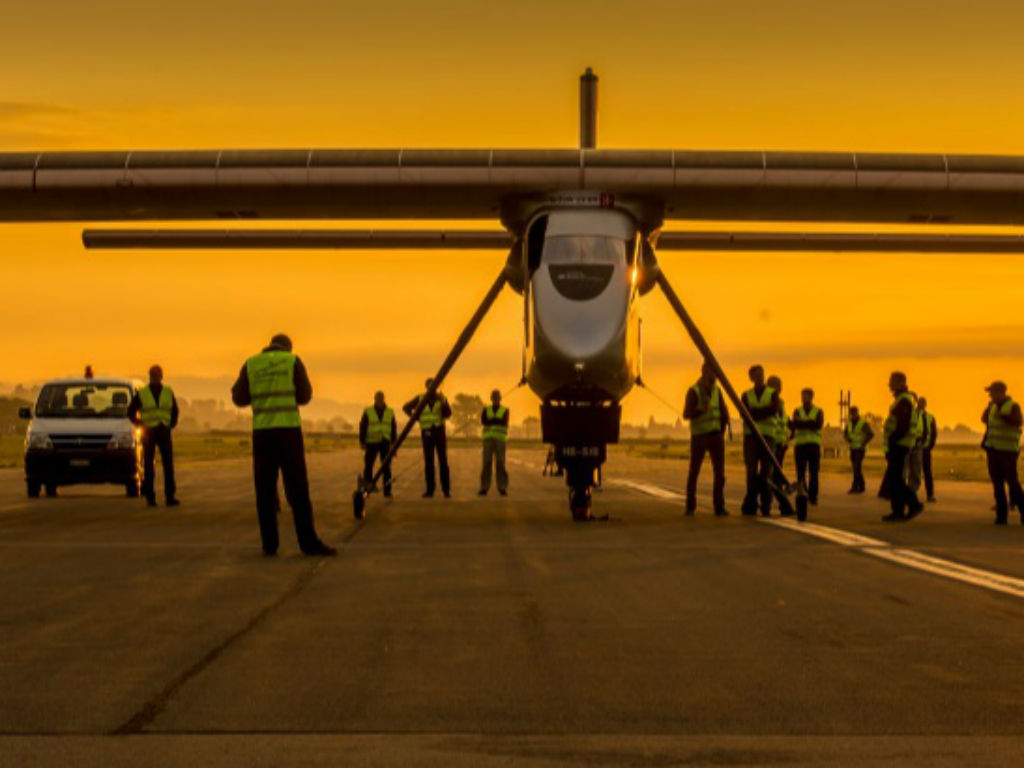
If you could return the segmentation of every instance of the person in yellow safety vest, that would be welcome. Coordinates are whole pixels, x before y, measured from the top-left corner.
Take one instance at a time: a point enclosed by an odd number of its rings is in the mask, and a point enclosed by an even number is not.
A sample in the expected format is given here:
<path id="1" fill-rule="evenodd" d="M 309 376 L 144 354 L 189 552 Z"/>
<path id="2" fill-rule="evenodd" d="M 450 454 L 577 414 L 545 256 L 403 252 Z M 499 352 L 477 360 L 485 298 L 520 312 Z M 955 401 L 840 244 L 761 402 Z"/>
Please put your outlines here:
<path id="1" fill-rule="evenodd" d="M 315 556 L 334 556 L 337 550 L 322 542 L 316 533 L 310 496 L 299 407 L 308 404 L 312 397 L 312 387 L 302 360 L 292 353 L 292 342 L 288 336 L 279 333 L 262 352 L 249 358 L 242 367 L 238 378 L 232 388 L 232 400 L 237 407 L 251 406 L 253 414 L 252 444 L 255 494 L 263 551 L 266 556 L 276 555 L 279 544 L 277 517 L 279 502 L 277 487 L 279 473 L 283 478 L 286 499 L 291 507 L 299 547 L 304 554 Z"/>
<path id="2" fill-rule="evenodd" d="M 908 388 L 905 374 L 897 371 L 892 373 L 889 380 L 889 386 L 893 399 L 883 430 L 883 438 L 886 448 L 886 465 L 885 487 L 889 495 L 892 513 L 882 518 L 885 522 L 900 522 L 909 520 L 919 515 L 923 507 L 916 494 L 908 485 L 906 479 L 906 465 L 910 453 L 919 438 L 919 430 L 917 423 L 916 397 Z"/>
<path id="3" fill-rule="evenodd" d="M 865 419 L 861 418 L 859 408 L 851 405 L 846 426 L 845 425 L 843 436 L 849 448 L 853 479 L 849 494 L 863 494 L 866 489 L 865 479 L 863 473 L 863 464 L 867 446 L 875 435 Z"/>
<path id="4" fill-rule="evenodd" d="M 149 506 L 156 506 L 154 485 L 155 479 L 155 454 L 158 447 L 161 457 L 166 506 L 178 506 L 173 458 L 172 431 L 177 425 L 179 414 L 178 404 L 170 387 L 163 384 L 163 372 L 161 366 L 153 365 L 149 370 L 149 384 L 141 388 L 134 396 L 128 408 L 128 418 L 134 423 L 142 427 L 143 468 L 143 479 L 141 491 Z"/>
<path id="5" fill-rule="evenodd" d="M 686 492 L 686 515 L 693 515 L 696 510 L 696 485 L 705 454 L 710 456 L 713 474 L 713 496 L 714 514 L 719 517 L 728 515 L 724 499 L 725 473 L 725 444 L 724 435 L 730 418 L 725 399 L 716 382 L 714 368 L 705 362 L 702 368 L 701 377 L 687 392 L 683 416 L 690 424 L 690 453 Z"/>
<path id="6" fill-rule="evenodd" d="M 921 431 L 920 446 L 921 471 L 926 493 L 926 501 L 935 503 L 934 486 L 934 479 L 932 469 L 932 452 L 937 439 L 937 430 L 935 418 L 931 412 L 927 410 L 927 399 L 923 396 L 918 397 L 918 407 Z"/>
<path id="7" fill-rule="evenodd" d="M 743 515 L 755 515 L 759 505 L 762 516 L 770 516 L 772 497 L 768 481 L 774 468 L 771 457 L 765 454 L 762 444 L 750 427 L 744 422 L 743 454 L 746 471 L 746 491 L 741 510 Z M 743 394 L 743 403 L 753 419 L 757 431 L 763 438 L 774 455 L 774 439 L 778 409 L 778 394 L 766 384 L 764 370 L 761 365 L 753 365 L 747 373 L 754 386 Z"/>
<path id="8" fill-rule="evenodd" d="M 774 452 L 781 468 L 774 468 L 772 474 L 774 482 L 781 487 L 784 477 L 781 470 L 788 447 L 789 441 L 788 418 L 785 407 L 785 403 L 781 396 L 782 388 L 781 378 L 773 374 L 766 379 L 767 387 L 774 389 L 778 398 L 778 409 L 775 420 L 775 428 L 773 437 L 774 443 Z"/>
<path id="9" fill-rule="evenodd" d="M 824 420 L 822 410 L 813 404 L 814 392 L 809 388 L 804 388 L 801 392 L 801 406 L 794 411 L 788 425 L 793 434 L 794 452 L 798 482 L 807 488 L 809 504 L 817 505 L 819 487 L 819 478 Z"/>
<path id="10" fill-rule="evenodd" d="M 482 434 L 482 456 L 483 462 L 479 495 L 486 496 L 490 488 L 493 463 L 498 491 L 501 496 L 507 495 L 509 480 L 506 468 L 506 449 L 508 437 L 510 413 L 508 408 L 501 404 L 502 397 L 500 390 L 493 390 L 490 397 L 492 403 L 483 409 L 481 414 Z"/>
<path id="11" fill-rule="evenodd" d="M 1023 424 L 1021 407 L 1007 393 L 1007 385 L 1001 381 L 994 381 L 986 390 L 989 394 L 990 402 L 983 413 L 982 420 L 986 426 L 983 446 L 987 455 L 988 472 L 992 483 L 996 507 L 996 525 L 1006 525 L 1008 517 L 1007 487 L 1011 500 L 1021 515 L 1021 523 L 1024 524 L 1024 491 L 1018 476 L 1018 464 Z"/>
<path id="12" fill-rule="evenodd" d="M 387 406 L 384 393 L 378 390 L 374 395 L 374 404 L 366 408 L 361 418 L 359 426 L 359 443 L 364 453 L 364 464 L 363 481 L 368 485 L 373 481 L 373 467 L 378 455 L 382 462 L 397 439 L 397 428 L 394 410 Z M 392 480 L 391 463 L 383 468 L 383 496 L 389 499 L 392 495 Z"/>
<path id="13" fill-rule="evenodd" d="M 446 432 L 445 421 L 453 415 L 451 408 L 443 393 L 437 392 L 427 399 L 427 403 L 419 418 L 424 459 L 424 468 L 426 488 L 422 498 L 431 498 L 435 491 L 435 468 L 434 457 L 436 452 L 438 463 L 438 471 L 442 492 L 445 498 L 450 498 L 450 473 L 447 454 Z M 433 383 L 432 379 L 427 379 L 425 383 L 426 392 L 412 399 L 403 406 L 403 412 L 410 417 L 422 399 L 430 389 Z"/>

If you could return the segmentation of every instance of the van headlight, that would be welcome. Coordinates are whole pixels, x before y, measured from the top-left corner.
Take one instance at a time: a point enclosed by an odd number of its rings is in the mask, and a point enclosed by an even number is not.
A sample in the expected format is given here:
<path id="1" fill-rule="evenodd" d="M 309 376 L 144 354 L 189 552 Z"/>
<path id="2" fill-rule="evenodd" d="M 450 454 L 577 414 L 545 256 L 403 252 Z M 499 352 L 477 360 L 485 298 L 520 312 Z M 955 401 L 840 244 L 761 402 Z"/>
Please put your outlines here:
<path id="1" fill-rule="evenodd" d="M 113 435 L 107 445 L 108 450 L 129 450 L 135 448 L 135 438 L 133 432 L 127 432 Z"/>
<path id="2" fill-rule="evenodd" d="M 40 432 L 29 432 L 26 437 L 26 447 L 31 450 L 53 450 L 53 443 L 48 434 Z"/>

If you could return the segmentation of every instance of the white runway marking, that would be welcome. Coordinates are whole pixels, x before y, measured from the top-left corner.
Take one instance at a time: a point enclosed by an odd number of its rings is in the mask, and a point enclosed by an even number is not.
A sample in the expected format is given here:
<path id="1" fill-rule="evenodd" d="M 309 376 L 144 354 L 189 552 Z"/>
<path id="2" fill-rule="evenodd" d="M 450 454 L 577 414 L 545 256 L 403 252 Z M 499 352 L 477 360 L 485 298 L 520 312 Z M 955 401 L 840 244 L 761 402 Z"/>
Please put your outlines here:
<path id="1" fill-rule="evenodd" d="M 758 518 L 759 522 L 830 541 L 843 547 L 855 549 L 865 554 L 896 564 L 1024 599 L 1024 580 L 1017 578 L 965 565 L 905 548 L 894 546 L 889 542 L 814 523 L 801 523 L 791 518 Z M 677 501 L 685 498 L 681 494 L 653 485 L 624 480 L 615 480 L 614 484 L 625 487 L 665 500 Z"/>

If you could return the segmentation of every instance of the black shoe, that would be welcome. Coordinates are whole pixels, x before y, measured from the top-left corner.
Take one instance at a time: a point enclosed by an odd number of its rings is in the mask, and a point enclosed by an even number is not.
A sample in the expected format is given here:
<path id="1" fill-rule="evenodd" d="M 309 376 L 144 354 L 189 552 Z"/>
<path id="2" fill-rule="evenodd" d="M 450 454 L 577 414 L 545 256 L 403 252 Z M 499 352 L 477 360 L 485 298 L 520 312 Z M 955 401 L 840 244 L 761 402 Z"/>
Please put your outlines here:
<path id="1" fill-rule="evenodd" d="M 913 519 L 919 515 L 920 515 L 924 508 L 924 504 L 918 504 L 918 505 L 907 510 L 906 519 L 908 521 Z"/>
<path id="2" fill-rule="evenodd" d="M 719 508 L 721 509 L 716 509 L 714 513 L 716 517 L 717 516 L 728 516 L 729 514 L 728 510 L 724 508 Z"/>
<path id="3" fill-rule="evenodd" d="M 180 501 L 176 498 L 171 498 L 166 500 L 166 506 L 171 507 L 180 506 Z"/>
<path id="4" fill-rule="evenodd" d="M 421 496 L 421 498 L 431 498 L 435 495 L 433 491 L 425 491 Z"/>
<path id="5" fill-rule="evenodd" d="M 156 498 L 152 496 L 146 497 L 147 506 L 152 507 L 156 507 L 157 505 Z"/>
<path id="6" fill-rule="evenodd" d="M 809 503 L 813 506 L 817 506 L 818 504 L 818 500 L 816 497 L 814 498 L 809 499 Z"/>
<path id="7" fill-rule="evenodd" d="M 685 511 L 685 515 L 688 516 L 694 516 L 695 514 L 695 508 L 686 507 Z"/>
<path id="8" fill-rule="evenodd" d="M 888 515 L 881 518 L 883 522 L 902 522 L 907 518 L 902 514 L 892 513 Z"/>
<path id="9" fill-rule="evenodd" d="M 272 550 L 264 549 L 263 552 L 263 556 L 266 557 L 272 557 L 276 556 L 277 552 L 277 550 Z"/>
<path id="10" fill-rule="evenodd" d="M 508 491 L 506 490 L 499 489 L 499 495 L 504 497 L 508 495 Z"/>
<path id="11" fill-rule="evenodd" d="M 793 517 L 795 513 L 791 510 L 784 510 L 780 511 L 780 517 Z"/>
<path id="12" fill-rule="evenodd" d="M 447 498 L 451 498 L 451 493 L 448 491 L 444 491 L 443 494 L 444 498 L 449 499 Z"/>
<path id="13" fill-rule="evenodd" d="M 383 493 L 383 497 L 386 498 L 392 498 L 392 494 L 391 490 L 385 490 Z"/>
<path id="14" fill-rule="evenodd" d="M 928 496 L 927 498 L 927 502 L 931 503 L 935 503 L 936 502 L 936 498 L 933 496 Z"/>
<path id="15" fill-rule="evenodd" d="M 771 516 L 770 510 L 762 510 L 760 514 L 762 515 L 760 516 L 767 518 Z"/>
<path id="16" fill-rule="evenodd" d="M 1004 526 L 1008 524 L 1008 522 L 1007 518 L 1003 518 L 997 517 L 994 522 L 995 525 L 1002 525 Z"/>
<path id="17" fill-rule="evenodd" d="M 488 492 L 487 490 L 482 489 L 478 491 L 478 496 L 484 497 L 487 496 Z"/>
<path id="18" fill-rule="evenodd" d="M 848 496 L 849 495 L 858 494 L 858 490 L 856 488 L 852 488 L 847 491 Z"/>
<path id="19" fill-rule="evenodd" d="M 337 555 L 337 549 L 325 544 L 321 543 L 319 546 L 302 553 L 307 556 L 317 556 L 332 557 Z"/>

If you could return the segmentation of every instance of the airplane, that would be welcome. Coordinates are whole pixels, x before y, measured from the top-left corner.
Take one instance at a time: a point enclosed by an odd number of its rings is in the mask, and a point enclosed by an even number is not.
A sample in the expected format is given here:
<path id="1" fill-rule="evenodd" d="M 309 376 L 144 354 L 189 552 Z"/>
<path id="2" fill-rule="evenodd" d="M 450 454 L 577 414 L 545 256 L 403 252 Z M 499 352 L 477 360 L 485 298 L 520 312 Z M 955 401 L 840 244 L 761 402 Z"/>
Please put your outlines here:
<path id="1" fill-rule="evenodd" d="M 87 248 L 167 248 L 508 249 L 508 260 L 435 376 L 429 394 L 440 387 L 499 293 L 507 286 L 523 297 L 523 379 L 539 398 L 543 440 L 555 446 L 557 462 L 564 469 L 573 520 L 589 521 L 595 476 L 619 435 L 622 399 L 639 383 L 641 353 L 640 298 L 660 287 L 746 425 L 753 428 L 751 416 L 657 261 L 656 251 L 834 251 L 950 253 L 1024 253 L 1024 238 L 1014 234 L 941 234 L 926 231 L 933 225 L 1019 225 L 1024 222 L 1024 156 L 597 149 L 597 76 L 589 69 L 580 77 L 580 144 L 574 149 L 519 150 L 513 149 L 366 150 L 354 149 L 0 153 L 0 222 L 215 220 L 237 222 L 227 229 L 86 229 L 82 238 Z M 236 223 L 254 220 L 482 220 L 501 226 L 478 230 L 243 229 Z M 792 231 L 662 231 L 666 221 L 789 222 Z M 800 232 L 796 225 L 804 222 L 913 224 L 912 233 Z M 797 519 L 806 519 L 806 491 L 783 476 L 781 484 L 772 488 L 785 514 L 793 514 L 789 496 L 795 494 Z M 360 520 L 384 470 L 382 465 L 371 482 L 353 492 L 353 514 Z M 383 463 L 389 464 L 420 414 L 416 409 Z M 769 446 L 755 430 L 767 455 L 783 472 Z"/>

